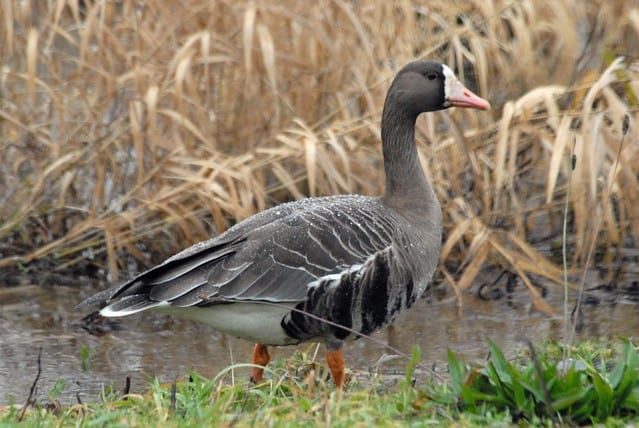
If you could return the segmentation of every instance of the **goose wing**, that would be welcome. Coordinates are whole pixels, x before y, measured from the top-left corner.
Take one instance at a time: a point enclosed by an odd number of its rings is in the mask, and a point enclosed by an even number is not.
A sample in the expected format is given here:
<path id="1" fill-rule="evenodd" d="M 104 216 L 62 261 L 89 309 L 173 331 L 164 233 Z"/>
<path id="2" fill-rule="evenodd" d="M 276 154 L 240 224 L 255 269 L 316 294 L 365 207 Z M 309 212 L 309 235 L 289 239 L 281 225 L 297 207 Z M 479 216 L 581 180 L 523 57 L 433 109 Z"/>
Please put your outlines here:
<path id="1" fill-rule="evenodd" d="M 375 198 L 356 196 L 341 196 L 308 199 L 277 206 L 241 222 L 218 237 L 193 246 L 124 284 L 87 299 L 84 304 L 93 306 L 109 302 L 109 311 L 136 312 L 154 306 L 204 306 L 217 303 L 240 301 L 300 302 L 307 298 L 308 284 L 320 278 L 339 273 L 364 262 L 372 255 L 387 248 L 391 243 L 396 223 L 395 217 Z"/>

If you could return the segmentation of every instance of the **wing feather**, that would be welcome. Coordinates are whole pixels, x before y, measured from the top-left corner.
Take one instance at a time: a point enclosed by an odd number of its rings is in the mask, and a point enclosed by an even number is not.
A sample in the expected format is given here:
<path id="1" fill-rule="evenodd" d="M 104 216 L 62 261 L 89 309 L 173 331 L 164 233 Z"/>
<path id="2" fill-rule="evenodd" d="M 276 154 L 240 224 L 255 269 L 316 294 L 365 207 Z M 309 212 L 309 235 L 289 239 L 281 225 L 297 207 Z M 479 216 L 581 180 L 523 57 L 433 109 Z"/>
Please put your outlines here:
<path id="1" fill-rule="evenodd" d="M 361 264 L 377 252 L 386 249 L 391 243 L 393 230 L 397 224 L 396 215 L 376 198 L 359 196 L 338 196 L 334 197 L 315 198 L 289 203 L 267 210 L 236 225 L 218 237 L 193 246 L 168 259 L 163 263 L 123 284 L 84 302 L 87 305 L 97 305 L 102 300 L 111 303 L 111 308 L 127 311 L 126 301 L 138 308 L 160 302 L 177 306 L 200 306 L 224 302 L 245 301 L 300 302 L 307 298 L 309 285 L 319 278 L 341 273 L 353 266 Z M 118 299 L 124 299 L 116 306 L 114 302 Z"/>

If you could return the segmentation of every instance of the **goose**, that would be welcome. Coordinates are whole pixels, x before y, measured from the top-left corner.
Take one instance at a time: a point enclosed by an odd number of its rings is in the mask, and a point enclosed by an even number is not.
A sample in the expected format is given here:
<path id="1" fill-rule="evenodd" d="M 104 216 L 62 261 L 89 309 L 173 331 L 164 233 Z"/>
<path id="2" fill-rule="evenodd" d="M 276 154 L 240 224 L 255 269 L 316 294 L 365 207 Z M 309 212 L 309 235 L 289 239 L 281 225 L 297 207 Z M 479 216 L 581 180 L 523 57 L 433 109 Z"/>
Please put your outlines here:
<path id="1" fill-rule="evenodd" d="M 396 75 L 387 93 L 382 113 L 381 134 L 386 189 L 381 196 L 344 195 L 307 198 L 278 205 L 245 219 L 212 239 L 193 245 L 124 283 L 91 296 L 78 306 L 85 308 L 99 306 L 102 317 L 122 317 L 148 310 L 154 310 L 208 324 L 218 331 L 255 342 L 250 380 L 259 383 L 269 359 L 268 347 L 298 344 L 305 341 L 322 341 L 326 347 L 326 360 L 334 382 L 340 390 L 344 385 L 344 361 L 342 350 L 345 341 L 367 335 L 390 324 L 399 313 L 409 308 L 428 286 L 438 263 L 442 233 L 441 207 L 419 161 L 415 140 L 416 119 L 422 113 L 446 109 L 453 106 L 489 110 L 490 104 L 463 86 L 449 67 L 439 62 L 420 60 L 406 64 Z"/>

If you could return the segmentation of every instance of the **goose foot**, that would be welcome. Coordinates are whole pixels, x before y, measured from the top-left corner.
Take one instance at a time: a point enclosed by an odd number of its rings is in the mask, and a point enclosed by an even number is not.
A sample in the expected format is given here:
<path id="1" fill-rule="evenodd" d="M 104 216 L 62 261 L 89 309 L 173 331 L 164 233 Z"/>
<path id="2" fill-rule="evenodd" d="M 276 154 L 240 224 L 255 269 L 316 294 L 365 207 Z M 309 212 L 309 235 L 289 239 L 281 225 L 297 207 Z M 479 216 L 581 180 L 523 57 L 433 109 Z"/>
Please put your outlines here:
<path id="1" fill-rule="evenodd" d="M 253 352 L 253 356 L 252 363 L 262 367 L 253 367 L 251 370 L 250 381 L 253 383 L 257 383 L 261 381 L 263 377 L 264 368 L 270 360 L 270 356 L 267 349 L 267 346 L 257 343 L 254 347 Z"/>
<path id="2" fill-rule="evenodd" d="M 343 350 L 339 349 L 334 351 L 327 351 L 326 355 L 328 366 L 331 372 L 335 384 L 338 388 L 343 389 L 344 383 L 344 361 L 342 351 Z"/>

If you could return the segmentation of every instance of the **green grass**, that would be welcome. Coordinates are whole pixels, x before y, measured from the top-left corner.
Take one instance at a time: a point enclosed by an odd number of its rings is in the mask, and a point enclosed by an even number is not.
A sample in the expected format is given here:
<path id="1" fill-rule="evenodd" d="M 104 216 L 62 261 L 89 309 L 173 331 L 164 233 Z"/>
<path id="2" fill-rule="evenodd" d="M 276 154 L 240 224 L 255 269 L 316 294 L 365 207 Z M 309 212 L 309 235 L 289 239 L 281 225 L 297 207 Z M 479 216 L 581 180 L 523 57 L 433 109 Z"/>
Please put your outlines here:
<path id="1" fill-rule="evenodd" d="M 111 389 L 104 390 L 101 402 L 63 407 L 55 404 L 55 393 L 49 393 L 49 404 L 28 408 L 21 423 L 26 426 L 178 426 L 328 426 L 336 427 L 365 426 L 509 426 L 513 424 L 543 426 L 601 424 L 605 426 L 622 426 L 639 422 L 639 354 L 630 340 L 622 339 L 615 342 L 586 342 L 568 350 L 572 360 L 563 360 L 563 347 L 552 341 L 536 350 L 529 344 L 513 361 L 507 360 L 499 348 L 489 341 L 490 359 L 480 366 L 463 363 L 454 353 L 449 352 L 450 377 L 443 381 L 415 381 L 413 369 L 418 364 L 419 352 L 415 350 L 404 381 L 391 389 L 374 380 L 366 385 L 353 380 L 343 393 L 335 389 L 321 371 L 298 369 L 306 363 L 298 358 L 291 364 L 296 370 L 281 364 L 268 372 L 268 380 L 258 386 L 244 382 L 229 384 L 230 367 L 210 380 L 192 372 L 188 380 L 170 384 L 150 383 L 147 393 L 123 395 Z M 16 407 L 0 408 L 0 427 L 18 424 L 20 409 Z"/>
<path id="2" fill-rule="evenodd" d="M 449 353 L 452 393 L 445 402 L 455 402 L 460 410 L 477 413 L 489 410 L 496 412 L 509 411 L 515 419 L 529 421 L 539 418 L 547 418 L 555 422 L 563 421 L 575 424 L 602 423 L 614 417 L 636 416 L 639 411 L 639 355 L 629 340 L 622 340 L 623 348 L 617 361 L 611 365 L 602 357 L 610 350 L 602 348 L 594 352 L 585 346 L 573 358 L 562 360 L 550 354 L 539 356 L 530 345 L 530 356 L 524 364 L 513 364 L 507 361 L 500 349 L 489 341 L 491 356 L 486 366 L 480 369 L 467 367 L 459 361 L 453 353 Z"/>

